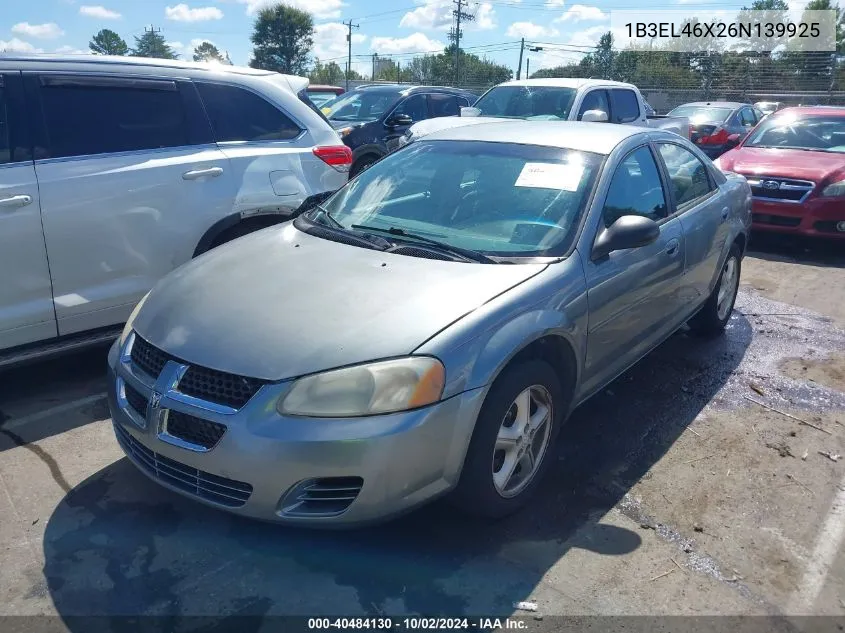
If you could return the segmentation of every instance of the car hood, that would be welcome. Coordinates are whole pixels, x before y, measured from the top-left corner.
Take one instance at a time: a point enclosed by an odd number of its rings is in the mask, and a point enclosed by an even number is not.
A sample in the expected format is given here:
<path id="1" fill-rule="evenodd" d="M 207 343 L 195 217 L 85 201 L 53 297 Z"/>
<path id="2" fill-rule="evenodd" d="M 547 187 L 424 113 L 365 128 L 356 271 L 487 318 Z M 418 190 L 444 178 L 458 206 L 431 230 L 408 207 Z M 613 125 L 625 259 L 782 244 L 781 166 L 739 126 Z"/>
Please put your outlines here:
<path id="1" fill-rule="evenodd" d="M 184 361 L 227 372 L 269 380 L 280 380 L 332 368 L 411 353 L 425 341 L 491 299 L 541 272 L 547 264 L 505 265 L 437 261 L 350 246 L 306 234 L 288 223 L 243 237 L 207 253 L 171 273 L 155 286 L 133 323 L 134 331 L 154 345 Z"/>
<path id="2" fill-rule="evenodd" d="M 845 154 L 839 154 L 788 149 L 740 147 L 730 151 L 720 157 L 721 168 L 726 171 L 732 171 L 748 176 L 756 175 L 807 180 L 818 183 L 831 180 L 845 173 Z"/>
<path id="3" fill-rule="evenodd" d="M 426 136 L 438 131 L 472 125 L 482 124 L 494 122 L 506 122 L 514 120 L 510 119 L 495 117 L 470 117 L 450 116 L 430 119 L 412 125 L 410 129 L 411 133 L 415 139 Z"/>

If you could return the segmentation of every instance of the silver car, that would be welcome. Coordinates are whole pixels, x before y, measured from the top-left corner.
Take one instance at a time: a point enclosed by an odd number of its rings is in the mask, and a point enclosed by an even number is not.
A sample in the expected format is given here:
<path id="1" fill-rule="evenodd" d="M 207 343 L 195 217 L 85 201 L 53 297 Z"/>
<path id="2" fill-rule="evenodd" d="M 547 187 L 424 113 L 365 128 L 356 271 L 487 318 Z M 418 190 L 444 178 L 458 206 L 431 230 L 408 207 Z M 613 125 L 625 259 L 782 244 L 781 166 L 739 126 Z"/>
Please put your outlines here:
<path id="1" fill-rule="evenodd" d="M 518 510 L 536 488 L 569 412 L 628 368 L 688 321 L 693 331 L 711 336 L 724 330 L 734 305 L 750 222 L 751 193 L 744 178 L 719 172 L 694 145 L 672 133 L 627 126 L 523 121 L 457 128 L 433 134 L 373 165 L 328 200 L 289 223 L 246 236 L 187 263 L 156 285 L 136 310 L 110 354 L 110 403 L 117 439 L 132 463 L 163 486 L 204 503 L 251 517 L 309 525 L 356 524 L 390 517 L 447 493 L 461 509 L 493 518 Z"/>

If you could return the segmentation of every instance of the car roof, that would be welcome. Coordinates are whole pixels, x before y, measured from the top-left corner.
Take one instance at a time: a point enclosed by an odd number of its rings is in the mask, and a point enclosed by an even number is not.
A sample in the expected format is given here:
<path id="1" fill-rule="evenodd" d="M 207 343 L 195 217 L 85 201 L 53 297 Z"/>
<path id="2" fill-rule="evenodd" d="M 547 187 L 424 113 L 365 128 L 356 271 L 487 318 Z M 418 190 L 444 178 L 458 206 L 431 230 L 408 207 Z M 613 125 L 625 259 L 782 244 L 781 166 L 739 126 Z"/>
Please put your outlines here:
<path id="1" fill-rule="evenodd" d="M 439 86 L 416 86 L 404 84 L 371 84 L 358 87 L 354 90 L 362 92 L 377 92 L 381 91 L 388 92 L 404 92 L 408 94 L 418 92 L 439 92 L 451 94 L 469 94 L 469 91 L 458 88 Z"/>
<path id="2" fill-rule="evenodd" d="M 433 141 L 476 141 L 532 145 L 578 150 L 607 155 L 624 140 L 637 135 L 645 135 L 655 132 L 649 128 L 601 123 L 566 121 L 557 122 L 541 121 L 525 121 L 495 122 L 451 128 L 435 132 L 423 138 L 420 142 Z"/>
<path id="3" fill-rule="evenodd" d="M 692 106 L 705 107 L 715 107 L 737 109 L 748 106 L 749 108 L 753 104 L 739 102 L 723 101 L 701 101 L 699 102 L 691 102 L 682 104 L 676 107 Z"/>
<path id="4" fill-rule="evenodd" d="M 309 84 L 308 90 L 319 91 L 331 91 L 333 92 L 339 90 L 343 91 L 345 89 L 338 86 L 318 84 Z"/>
<path id="5" fill-rule="evenodd" d="M 772 114 L 773 118 L 776 114 L 779 117 L 785 114 L 809 114 L 811 115 L 822 114 L 838 116 L 845 116 L 845 107 L 837 106 L 793 106 L 784 108 Z"/>
<path id="6" fill-rule="evenodd" d="M 126 56 L 114 56 L 87 54 L 64 55 L 54 54 L 32 54 L 0 53 L 0 62 L 31 62 L 74 65 L 111 66 L 128 66 L 212 71 L 244 75 L 263 76 L 277 74 L 272 71 L 222 64 L 211 64 L 204 62 L 195 62 Z"/>
<path id="7" fill-rule="evenodd" d="M 500 84 L 496 87 L 502 86 L 551 87 L 573 88 L 577 89 L 587 87 L 599 86 L 610 87 L 622 87 L 632 89 L 636 88 L 633 84 L 609 80 L 585 78 L 536 78 L 532 79 L 513 80 Z"/>

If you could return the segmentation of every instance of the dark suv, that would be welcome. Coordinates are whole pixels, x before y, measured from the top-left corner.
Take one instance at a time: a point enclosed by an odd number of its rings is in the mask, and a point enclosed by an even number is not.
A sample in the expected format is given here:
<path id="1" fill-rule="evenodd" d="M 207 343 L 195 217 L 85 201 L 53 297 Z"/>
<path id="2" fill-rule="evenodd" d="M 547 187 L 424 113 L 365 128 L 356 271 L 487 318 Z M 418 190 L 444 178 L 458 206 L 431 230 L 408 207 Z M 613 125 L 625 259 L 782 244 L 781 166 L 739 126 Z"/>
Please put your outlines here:
<path id="1" fill-rule="evenodd" d="M 478 96 L 465 90 L 437 87 L 411 87 L 399 85 L 372 85 L 351 91 L 333 101 L 323 111 L 331 124 L 338 131 L 344 142 L 353 152 L 353 162 L 349 176 L 353 177 L 398 147 L 399 140 L 412 123 L 431 118 L 460 115 L 460 107 L 472 106 Z"/>

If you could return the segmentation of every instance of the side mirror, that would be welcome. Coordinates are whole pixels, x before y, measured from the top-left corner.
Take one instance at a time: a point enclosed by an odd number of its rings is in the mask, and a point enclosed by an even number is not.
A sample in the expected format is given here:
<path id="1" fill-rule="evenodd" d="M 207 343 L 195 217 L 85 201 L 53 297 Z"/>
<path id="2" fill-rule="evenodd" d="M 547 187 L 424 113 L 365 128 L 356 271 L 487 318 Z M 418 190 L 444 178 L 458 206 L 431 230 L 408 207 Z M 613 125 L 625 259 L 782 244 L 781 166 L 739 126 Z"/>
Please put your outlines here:
<path id="1" fill-rule="evenodd" d="M 395 114 L 388 119 L 384 124 L 389 127 L 410 126 L 414 123 L 413 119 L 407 114 Z"/>
<path id="2" fill-rule="evenodd" d="M 473 107 L 461 107 L 460 114 L 461 117 L 479 117 L 482 113 L 480 109 Z"/>
<path id="3" fill-rule="evenodd" d="M 660 235 L 660 228 L 656 222 L 643 216 L 633 215 L 620 216 L 611 226 L 601 231 L 594 244 L 592 252 L 592 259 L 596 260 L 605 257 L 614 251 L 645 246 L 656 241 Z"/>
<path id="4" fill-rule="evenodd" d="M 608 114 L 602 110 L 594 109 L 592 110 L 587 110 L 582 116 L 581 120 L 584 122 L 608 122 Z"/>
<path id="5" fill-rule="evenodd" d="M 726 144 L 729 147 L 736 147 L 739 143 L 741 139 L 739 134 L 732 134 L 727 137 Z"/>

